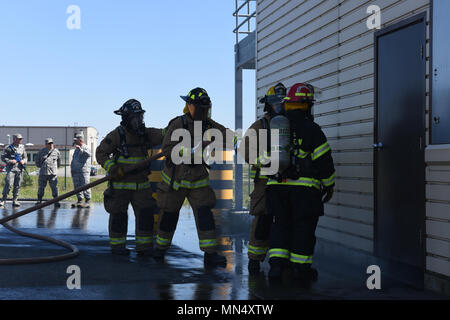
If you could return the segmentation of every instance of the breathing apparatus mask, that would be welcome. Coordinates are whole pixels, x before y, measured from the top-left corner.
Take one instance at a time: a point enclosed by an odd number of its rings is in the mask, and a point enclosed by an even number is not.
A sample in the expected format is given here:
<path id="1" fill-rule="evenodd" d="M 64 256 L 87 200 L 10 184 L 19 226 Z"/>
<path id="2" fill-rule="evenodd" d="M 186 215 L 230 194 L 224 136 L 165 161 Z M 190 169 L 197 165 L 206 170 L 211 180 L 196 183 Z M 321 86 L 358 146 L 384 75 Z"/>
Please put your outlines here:
<path id="1" fill-rule="evenodd" d="M 264 103 L 265 106 L 264 111 L 269 113 L 270 117 L 274 117 L 278 115 L 284 115 L 285 111 L 284 106 L 285 108 L 285 103 L 284 99 L 286 95 L 286 87 L 282 83 L 278 83 L 278 84 L 268 89 L 266 94 L 261 100 L 260 98 L 260 103 Z"/>
<path id="2" fill-rule="evenodd" d="M 129 115 L 122 118 L 124 123 L 127 130 L 134 133 L 138 135 L 144 135 L 145 133 L 145 124 L 143 118 L 143 113 L 135 113 Z"/>
<path id="3" fill-rule="evenodd" d="M 194 118 L 194 120 L 202 121 L 206 121 L 208 117 L 210 114 L 210 112 L 212 105 L 210 98 L 207 96 L 202 96 L 192 103 L 195 107 Z"/>
<path id="4" fill-rule="evenodd" d="M 125 127 L 129 131 L 138 135 L 145 135 L 145 124 L 143 119 L 143 115 L 146 111 L 142 109 L 140 102 L 134 99 L 130 99 L 124 103 L 120 109 L 113 112 L 116 114 L 121 115 L 122 118 L 121 125 Z"/>
<path id="5" fill-rule="evenodd" d="M 210 116 L 212 104 L 209 96 L 205 89 L 198 87 L 193 89 L 185 96 L 180 96 L 187 104 L 194 105 L 195 109 L 193 117 L 193 121 L 206 121 Z"/>

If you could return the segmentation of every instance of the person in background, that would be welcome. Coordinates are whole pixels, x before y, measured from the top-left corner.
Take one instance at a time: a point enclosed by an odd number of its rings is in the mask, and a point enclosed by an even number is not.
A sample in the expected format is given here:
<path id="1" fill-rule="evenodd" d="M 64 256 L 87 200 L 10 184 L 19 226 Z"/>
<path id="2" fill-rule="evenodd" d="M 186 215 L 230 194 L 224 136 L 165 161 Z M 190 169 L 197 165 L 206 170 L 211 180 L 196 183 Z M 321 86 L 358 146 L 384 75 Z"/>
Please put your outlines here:
<path id="1" fill-rule="evenodd" d="M 74 139 L 74 143 L 75 149 L 71 163 L 71 173 L 74 185 L 74 189 L 81 187 L 89 183 L 90 181 L 91 155 L 91 151 L 88 147 L 84 142 L 84 138 L 82 133 L 77 133 Z M 88 189 L 81 192 L 77 193 L 77 203 L 72 205 L 72 207 L 90 207 L 91 191 L 92 190 Z M 83 205 L 83 196 L 86 202 Z"/>
<path id="2" fill-rule="evenodd" d="M 36 159 L 36 165 L 39 169 L 38 188 L 37 196 L 38 200 L 36 204 L 40 204 L 44 195 L 47 182 L 49 183 L 52 193 L 53 198 L 58 197 L 57 172 L 58 167 L 60 164 L 61 158 L 59 150 L 54 147 L 54 143 L 52 138 L 47 138 L 45 141 L 45 145 L 46 147 L 40 150 Z M 56 202 L 54 207 L 60 207 L 60 203 Z"/>
<path id="3" fill-rule="evenodd" d="M 5 184 L 3 190 L 3 196 L 0 202 L 0 207 L 4 206 L 9 192 L 12 184 L 13 186 L 13 207 L 19 207 L 18 196 L 23 176 L 23 171 L 25 167 L 27 160 L 27 154 L 25 150 L 25 147 L 22 143 L 23 138 L 21 134 L 17 133 L 18 134 L 13 135 L 13 143 L 8 146 L 4 150 L 1 157 L 2 161 L 6 163 L 6 169 Z"/>

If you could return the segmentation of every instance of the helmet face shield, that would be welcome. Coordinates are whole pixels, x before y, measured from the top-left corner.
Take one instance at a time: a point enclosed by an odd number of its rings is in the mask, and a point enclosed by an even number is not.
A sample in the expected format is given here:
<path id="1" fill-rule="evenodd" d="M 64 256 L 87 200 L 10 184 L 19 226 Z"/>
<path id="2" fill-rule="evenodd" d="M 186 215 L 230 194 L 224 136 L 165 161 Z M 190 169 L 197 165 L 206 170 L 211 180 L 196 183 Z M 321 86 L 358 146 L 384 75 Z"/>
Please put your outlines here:
<path id="1" fill-rule="evenodd" d="M 199 120 L 203 121 L 207 119 L 210 114 L 210 110 L 212 106 L 211 100 L 210 100 L 209 96 L 204 95 L 199 98 L 192 102 L 192 103 L 195 107 L 194 118 L 194 120 Z"/>
<path id="2" fill-rule="evenodd" d="M 127 123 L 127 125 L 132 132 L 139 133 L 143 133 L 140 131 L 145 130 L 145 124 L 143 118 L 143 113 L 136 113 L 128 116 L 126 121 Z"/>
<path id="3" fill-rule="evenodd" d="M 277 84 L 274 88 L 274 93 L 275 95 L 283 98 L 285 97 L 287 92 L 286 93 L 286 88 L 280 83 L 281 84 Z"/>
<path id="4" fill-rule="evenodd" d="M 267 103 L 270 107 L 274 114 L 279 115 L 284 113 L 285 105 L 284 96 L 281 96 L 273 95 L 271 96 L 267 96 L 266 101 Z"/>

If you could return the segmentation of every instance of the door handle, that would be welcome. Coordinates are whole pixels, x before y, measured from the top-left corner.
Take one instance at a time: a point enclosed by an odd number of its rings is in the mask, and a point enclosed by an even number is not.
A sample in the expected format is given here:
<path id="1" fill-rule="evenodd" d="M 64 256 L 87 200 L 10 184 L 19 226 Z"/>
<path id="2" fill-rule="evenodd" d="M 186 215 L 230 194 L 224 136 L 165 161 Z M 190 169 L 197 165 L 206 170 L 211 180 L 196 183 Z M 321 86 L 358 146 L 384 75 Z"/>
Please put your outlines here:
<path id="1" fill-rule="evenodd" d="M 378 143 L 373 144 L 373 148 L 376 149 L 382 149 L 383 147 L 383 146 L 382 142 L 378 142 Z"/>

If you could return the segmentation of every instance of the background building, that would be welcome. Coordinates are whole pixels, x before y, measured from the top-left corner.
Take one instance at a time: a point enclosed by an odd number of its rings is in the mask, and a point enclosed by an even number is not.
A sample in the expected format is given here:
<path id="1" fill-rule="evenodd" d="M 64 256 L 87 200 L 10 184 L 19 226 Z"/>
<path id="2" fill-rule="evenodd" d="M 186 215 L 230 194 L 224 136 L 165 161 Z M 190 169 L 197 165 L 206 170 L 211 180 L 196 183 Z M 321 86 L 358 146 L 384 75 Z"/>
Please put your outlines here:
<path id="1" fill-rule="evenodd" d="M 325 216 L 321 218 L 316 234 L 319 238 L 318 249 L 337 259 L 347 258 L 362 265 L 380 264 L 382 271 L 417 286 L 450 293 L 450 43 L 448 39 L 450 24 L 447 15 L 450 11 L 450 0 L 256 0 L 256 30 L 236 45 L 236 71 L 252 62 L 256 72 L 257 102 L 271 86 L 281 81 L 288 87 L 298 82 L 308 82 L 322 90 L 314 109 L 315 121 L 323 128 L 333 150 L 337 178 L 336 191 L 331 203 L 326 205 Z M 373 30 L 377 15 L 373 5 L 379 8 L 381 25 Z M 263 115 L 263 105 L 256 105 L 257 118 Z M 242 84 L 236 79 L 237 102 Z"/>
<path id="2" fill-rule="evenodd" d="M 92 156 L 91 158 L 92 164 L 96 164 L 95 152 L 98 144 L 98 131 L 92 127 L 78 127 L 36 126 L 0 126 L 0 143 L 4 144 L 5 147 L 12 143 L 14 133 L 21 133 L 23 137 L 23 144 L 27 145 L 26 148 L 29 164 L 33 164 L 39 150 L 45 147 L 45 138 L 53 138 L 55 147 L 60 150 L 62 159 L 62 164 L 66 163 L 68 165 L 70 164 L 74 150 L 73 145 L 73 139 L 76 134 L 82 132 L 85 138 L 85 142 L 92 151 Z"/>

